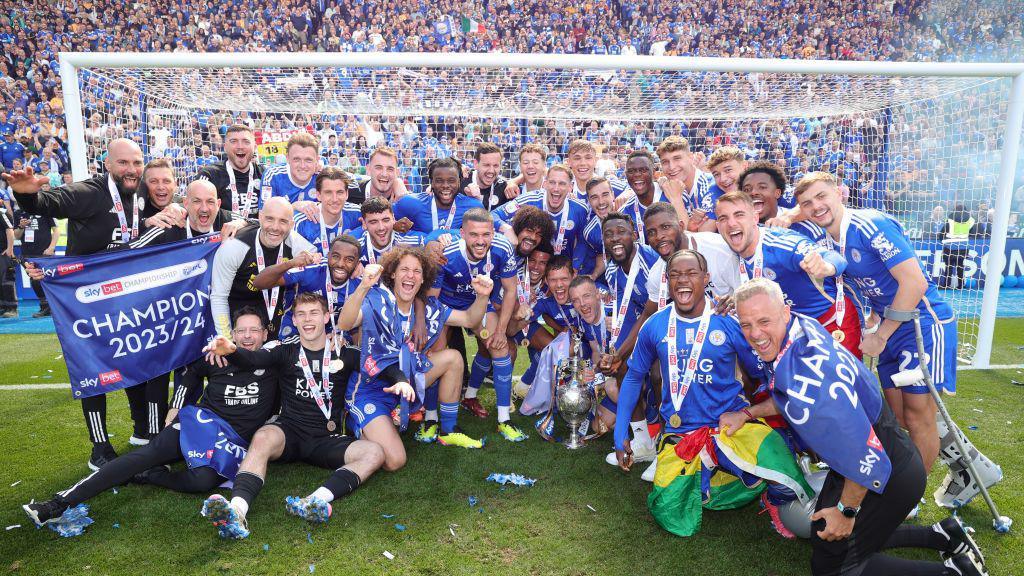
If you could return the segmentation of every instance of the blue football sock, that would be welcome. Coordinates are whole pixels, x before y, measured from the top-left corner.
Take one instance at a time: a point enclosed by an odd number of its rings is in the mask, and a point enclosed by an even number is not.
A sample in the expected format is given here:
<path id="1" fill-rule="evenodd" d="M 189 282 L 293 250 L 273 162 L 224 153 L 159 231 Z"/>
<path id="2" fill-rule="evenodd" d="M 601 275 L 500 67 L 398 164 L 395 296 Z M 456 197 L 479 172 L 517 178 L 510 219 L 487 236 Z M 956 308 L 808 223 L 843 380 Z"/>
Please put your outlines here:
<path id="1" fill-rule="evenodd" d="M 479 390 L 485 377 L 491 369 L 492 363 L 491 359 L 478 353 L 473 361 L 471 368 L 468 388 L 473 391 L 472 395 L 467 394 L 467 398 L 471 398 L 476 396 L 476 390 Z"/>
<path id="2" fill-rule="evenodd" d="M 521 378 L 522 382 L 527 385 L 532 385 L 535 378 L 539 355 L 539 352 L 532 349 L 533 348 L 528 348 L 529 365 Z"/>
<path id="3" fill-rule="evenodd" d="M 457 424 L 457 419 L 459 407 L 459 402 L 448 403 L 442 402 L 440 405 L 440 424 L 441 434 L 449 434 L 454 430 Z"/>
<path id="4" fill-rule="evenodd" d="M 425 392 L 423 404 L 424 409 L 428 411 L 435 411 L 438 409 L 439 395 L 439 383 L 427 388 Z"/>
<path id="5" fill-rule="evenodd" d="M 493 359 L 494 377 L 493 376 L 495 390 L 497 399 L 496 405 L 500 408 L 506 408 L 511 406 L 511 396 L 512 376 L 513 368 L 510 356 L 506 355 L 499 358 Z"/>

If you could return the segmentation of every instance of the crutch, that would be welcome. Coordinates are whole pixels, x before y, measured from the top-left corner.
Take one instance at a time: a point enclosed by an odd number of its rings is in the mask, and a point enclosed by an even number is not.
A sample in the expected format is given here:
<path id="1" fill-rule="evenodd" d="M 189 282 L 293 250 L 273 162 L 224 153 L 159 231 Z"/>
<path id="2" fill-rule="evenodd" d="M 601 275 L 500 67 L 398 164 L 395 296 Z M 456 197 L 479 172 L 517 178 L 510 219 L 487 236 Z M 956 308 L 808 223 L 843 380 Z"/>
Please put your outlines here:
<path id="1" fill-rule="evenodd" d="M 961 453 L 965 455 L 970 454 L 960 435 L 962 433 L 950 416 L 932 380 L 929 368 L 925 361 L 926 353 L 920 319 L 920 310 L 915 308 L 911 311 L 898 311 L 886 306 L 884 313 L 885 318 L 900 322 L 912 321 L 914 325 L 916 342 L 919 356 L 919 364 L 923 378 L 942 418 L 954 436 L 954 442 Z M 979 475 L 972 459 L 964 457 L 970 474 L 978 484 L 981 493 L 993 517 L 993 528 L 1000 533 L 1008 533 L 1013 520 L 1009 517 L 1000 515 L 995 503 L 991 497 L 987 488 Z"/>

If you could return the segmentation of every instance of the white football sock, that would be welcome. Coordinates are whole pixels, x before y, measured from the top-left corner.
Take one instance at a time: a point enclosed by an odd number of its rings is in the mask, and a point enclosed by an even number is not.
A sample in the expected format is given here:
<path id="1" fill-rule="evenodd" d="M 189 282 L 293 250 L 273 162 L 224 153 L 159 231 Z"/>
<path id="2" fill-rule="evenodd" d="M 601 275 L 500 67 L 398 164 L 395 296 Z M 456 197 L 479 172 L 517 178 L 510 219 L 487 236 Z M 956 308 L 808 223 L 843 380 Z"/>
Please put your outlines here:
<path id="1" fill-rule="evenodd" d="M 318 498 L 323 501 L 328 503 L 334 501 L 334 494 L 330 490 L 325 487 L 321 486 L 314 491 L 308 498 Z"/>

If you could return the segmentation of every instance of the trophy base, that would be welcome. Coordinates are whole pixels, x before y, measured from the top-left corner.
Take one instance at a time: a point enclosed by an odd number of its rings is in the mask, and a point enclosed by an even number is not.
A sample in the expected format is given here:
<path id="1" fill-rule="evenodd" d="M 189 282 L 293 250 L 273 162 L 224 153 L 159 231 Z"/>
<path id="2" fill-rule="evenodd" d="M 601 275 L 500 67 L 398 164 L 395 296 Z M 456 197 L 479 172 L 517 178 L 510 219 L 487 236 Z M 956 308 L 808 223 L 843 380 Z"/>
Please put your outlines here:
<path id="1" fill-rule="evenodd" d="M 582 448 L 586 446 L 582 438 L 572 436 L 561 443 L 569 450 L 574 450 Z"/>

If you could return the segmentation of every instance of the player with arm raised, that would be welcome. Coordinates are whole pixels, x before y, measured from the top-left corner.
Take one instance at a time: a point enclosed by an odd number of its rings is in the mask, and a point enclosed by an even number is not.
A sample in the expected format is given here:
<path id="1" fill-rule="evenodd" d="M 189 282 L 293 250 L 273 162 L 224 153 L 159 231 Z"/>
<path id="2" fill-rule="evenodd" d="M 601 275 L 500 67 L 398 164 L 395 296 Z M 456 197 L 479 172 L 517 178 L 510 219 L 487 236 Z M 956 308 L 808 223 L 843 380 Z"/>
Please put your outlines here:
<path id="1" fill-rule="evenodd" d="M 741 280 L 764 277 L 777 281 L 782 288 L 788 304 L 797 312 L 818 319 L 834 338 L 854 354 L 860 356 L 860 320 L 852 300 L 845 293 L 842 275 L 847 265 L 846 259 L 836 252 L 814 243 L 796 232 L 780 228 L 763 228 L 758 225 L 758 215 L 752 198 L 743 192 L 731 192 L 719 197 L 716 207 L 716 222 L 721 236 L 737 256 Z"/>
<path id="2" fill-rule="evenodd" d="M 406 453 L 399 434 L 391 418 L 392 411 L 401 404 L 421 402 L 426 389 L 437 386 L 440 400 L 440 434 L 436 422 L 424 422 L 424 428 L 434 428 L 433 433 L 441 444 L 470 448 L 482 448 L 482 442 L 466 436 L 457 426 L 458 407 L 462 381 L 462 358 L 453 349 L 435 349 L 422 354 L 413 350 L 408 341 L 416 312 L 415 299 L 425 300 L 428 349 L 432 347 L 446 326 L 467 327 L 477 326 L 486 310 L 493 282 L 483 275 L 473 277 L 472 286 L 475 294 L 473 302 L 466 310 L 456 310 L 427 295 L 436 270 L 421 247 L 400 246 L 387 254 L 380 265 L 372 264 L 366 267 L 362 284 L 346 304 L 340 320 L 342 327 L 363 326 L 362 360 L 358 377 L 347 399 L 351 426 L 357 436 L 378 443 L 384 450 L 384 470 L 396 471 L 405 465 Z M 410 411 L 403 406 L 403 415 Z"/>
<path id="3" fill-rule="evenodd" d="M 457 310 L 465 310 L 472 304 L 472 279 L 478 275 L 488 276 L 494 282 L 495 288 L 491 293 L 491 303 L 481 325 L 473 328 L 478 344 L 478 353 L 472 364 L 469 385 L 466 391 L 466 402 L 473 401 L 477 404 L 476 395 L 486 373 L 493 367 L 493 378 L 497 398 L 498 430 L 506 439 L 515 442 L 526 440 L 526 435 L 510 423 L 512 365 L 507 332 L 516 305 L 516 261 L 513 248 L 503 236 L 495 236 L 493 218 L 481 208 L 467 211 L 463 219 L 460 240 L 449 245 L 443 252 L 445 263 L 440 267 L 431 295 L 437 296 L 441 302 Z"/>
<path id="4" fill-rule="evenodd" d="M 24 505 L 23 509 L 38 526 L 57 520 L 66 509 L 87 501 L 105 491 L 129 482 L 150 484 L 181 492 L 200 493 L 214 489 L 226 479 L 232 481 L 253 435 L 271 415 L 276 405 L 279 375 L 273 370 L 245 370 L 233 365 L 219 367 L 202 358 L 185 368 L 175 384 L 173 412 L 168 416 L 170 423 L 145 446 L 112 460 L 100 469 L 48 500 Z M 234 319 L 233 337 L 238 346 L 256 351 L 264 344 L 267 334 L 261 312 L 256 307 L 241 308 Z M 166 465 L 184 460 L 189 465 L 185 471 L 172 472 Z M 185 398 L 198 396 L 199 400 L 192 406 L 186 406 Z"/>
<path id="5" fill-rule="evenodd" d="M 285 504 L 288 512 L 313 522 L 326 522 L 331 514 L 331 501 L 349 494 L 367 480 L 384 462 L 383 452 L 378 444 L 343 435 L 345 389 L 356 365 L 346 365 L 330 344 L 325 331 L 328 311 L 327 300 L 322 296 L 304 292 L 297 296 L 291 313 L 299 335 L 284 342 L 273 342 L 255 351 L 239 347 L 224 336 L 217 336 L 207 348 L 213 354 L 225 357 L 232 364 L 246 370 L 273 369 L 279 373 L 281 381 L 281 410 L 279 418 L 257 430 L 235 477 L 231 500 L 216 493 L 205 500 L 201 514 L 210 520 L 222 538 L 237 539 L 248 537 L 247 514 L 251 505 L 263 487 L 269 461 L 282 463 L 298 461 L 334 471 L 324 483 L 306 498 L 288 497 Z"/>
<path id="6" fill-rule="evenodd" d="M 430 183 L 430 191 L 406 195 L 394 204 L 394 217 L 400 221 L 407 220 L 412 222 L 411 230 L 424 234 L 428 234 L 440 230 L 456 230 L 461 227 L 463 216 L 470 209 L 483 207 L 480 201 L 460 192 L 462 165 L 453 158 L 443 158 L 431 162 L 428 166 L 428 176 Z"/>

